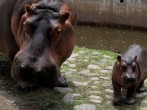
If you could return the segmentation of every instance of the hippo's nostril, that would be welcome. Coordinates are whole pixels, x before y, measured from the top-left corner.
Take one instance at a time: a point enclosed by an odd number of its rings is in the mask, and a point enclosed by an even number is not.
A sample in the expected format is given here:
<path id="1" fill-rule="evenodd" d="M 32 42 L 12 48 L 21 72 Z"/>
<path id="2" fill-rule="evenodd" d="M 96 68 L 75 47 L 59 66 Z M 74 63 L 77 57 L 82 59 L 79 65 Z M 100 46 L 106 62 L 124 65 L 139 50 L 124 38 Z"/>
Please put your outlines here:
<path id="1" fill-rule="evenodd" d="M 137 80 L 136 79 L 135 77 L 131 77 L 127 79 L 127 82 L 132 83 L 133 83 Z"/>
<path id="2" fill-rule="evenodd" d="M 19 68 L 20 68 L 20 72 L 23 73 L 27 74 L 28 73 L 32 72 L 32 69 L 29 65 L 21 64 Z"/>
<path id="3" fill-rule="evenodd" d="M 41 73 L 42 71 L 41 67 L 40 69 L 39 67 L 37 70 L 36 68 L 36 73 Z"/>
<path id="4" fill-rule="evenodd" d="M 134 82 L 132 81 L 135 81 L 135 77 L 131 77 L 130 80 L 130 81 Z"/>
<path id="5" fill-rule="evenodd" d="M 135 83 L 136 81 L 136 77 L 134 75 L 130 76 L 132 75 L 126 75 L 124 78 L 124 83 Z"/>

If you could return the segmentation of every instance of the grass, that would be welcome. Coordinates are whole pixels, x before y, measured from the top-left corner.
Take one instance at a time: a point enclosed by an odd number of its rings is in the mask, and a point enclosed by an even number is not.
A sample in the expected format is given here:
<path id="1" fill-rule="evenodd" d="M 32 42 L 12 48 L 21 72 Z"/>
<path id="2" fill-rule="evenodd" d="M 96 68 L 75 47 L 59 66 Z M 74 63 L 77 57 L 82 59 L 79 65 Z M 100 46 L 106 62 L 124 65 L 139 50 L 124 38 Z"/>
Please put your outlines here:
<path id="1" fill-rule="evenodd" d="M 137 99 L 137 103 L 133 105 L 129 106 L 124 104 L 116 107 L 112 105 L 111 101 L 114 94 L 110 92 L 106 92 L 106 88 L 111 90 L 111 70 L 106 67 L 113 66 L 117 54 L 108 51 L 98 50 L 93 50 L 85 48 L 75 47 L 75 48 L 71 57 L 63 64 L 61 69 L 62 73 L 66 77 L 69 84 L 69 87 L 73 89 L 74 91 L 72 92 L 80 94 L 80 97 L 76 97 L 73 104 L 67 104 L 63 102 L 63 98 L 65 94 L 57 92 L 58 91 L 47 89 L 49 88 L 40 88 L 36 90 L 28 92 L 18 92 L 16 89 L 15 84 L 16 82 L 10 77 L 1 77 L 0 80 L 0 90 L 5 91 L 9 97 L 10 95 L 13 100 L 14 100 L 16 105 L 18 106 L 20 110 L 69 110 L 73 110 L 74 106 L 77 105 L 86 103 L 90 104 L 94 104 L 96 106 L 97 110 L 139 110 L 144 107 L 147 107 L 146 103 L 142 103 L 142 100 L 147 99 L 146 97 L 138 98 Z M 102 103 L 98 104 L 98 103 L 91 102 L 89 97 L 90 95 L 94 95 L 99 96 L 102 98 Z M 88 86 L 75 86 L 72 81 L 83 82 L 88 82 Z M 96 65 L 99 67 L 96 69 L 87 69 L 88 65 Z M 96 81 L 91 79 L 92 77 L 100 79 L 96 82 Z M 76 67 L 70 67 L 71 63 L 76 65 Z M 96 93 L 88 93 L 91 91 L 100 91 Z M 106 70 L 109 72 L 101 72 L 101 70 Z M 104 79 L 103 77 L 107 77 L 109 79 Z M 103 85 L 108 84 L 109 87 Z M 85 72 L 87 71 L 88 73 Z"/>

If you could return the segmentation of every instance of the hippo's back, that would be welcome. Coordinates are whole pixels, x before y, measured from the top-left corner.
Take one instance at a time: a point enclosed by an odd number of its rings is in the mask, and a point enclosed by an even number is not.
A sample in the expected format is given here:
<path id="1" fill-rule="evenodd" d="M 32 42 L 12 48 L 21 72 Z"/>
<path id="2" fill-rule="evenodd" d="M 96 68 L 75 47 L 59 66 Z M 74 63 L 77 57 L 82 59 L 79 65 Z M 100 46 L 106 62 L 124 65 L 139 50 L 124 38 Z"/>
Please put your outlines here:
<path id="1" fill-rule="evenodd" d="M 8 36 L 8 32 L 10 35 L 11 27 L 11 18 L 13 9 L 16 2 L 16 0 L 0 0 L 0 15 L 1 13 L 0 20 L 0 40 L 2 37 L 6 37 L 7 34 Z"/>
<path id="2" fill-rule="evenodd" d="M 0 20 L 0 52 L 3 52 L 4 53 L 4 57 L 5 55 L 7 59 L 8 56 L 8 58 L 14 55 L 11 54 L 16 52 L 11 52 L 14 51 L 17 47 L 17 46 L 14 38 L 11 31 L 11 18 L 13 10 L 14 7 L 17 0 L 0 0 L 0 15 L 1 13 Z"/>

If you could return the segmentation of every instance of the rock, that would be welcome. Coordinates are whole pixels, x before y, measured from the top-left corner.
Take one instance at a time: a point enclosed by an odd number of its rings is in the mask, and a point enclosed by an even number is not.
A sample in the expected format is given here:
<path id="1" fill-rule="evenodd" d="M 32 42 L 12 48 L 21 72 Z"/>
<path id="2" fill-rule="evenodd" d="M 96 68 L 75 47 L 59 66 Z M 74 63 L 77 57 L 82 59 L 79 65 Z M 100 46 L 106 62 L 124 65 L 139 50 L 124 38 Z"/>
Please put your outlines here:
<path id="1" fill-rule="evenodd" d="M 91 73 L 90 70 L 86 69 L 87 70 L 84 70 L 78 73 L 81 74 L 90 74 Z"/>
<path id="2" fill-rule="evenodd" d="M 64 65 L 65 64 L 66 65 L 70 63 L 66 61 L 62 64 Z"/>
<path id="3" fill-rule="evenodd" d="M 94 81 L 98 81 L 100 79 L 97 77 L 92 77 L 91 80 Z"/>
<path id="4" fill-rule="evenodd" d="M 113 103 L 111 102 L 113 101 L 107 101 L 106 104 L 108 104 L 108 105 Z M 114 109 L 117 110 L 119 109 Z M 127 110 L 127 109 L 126 108 L 126 110 Z M 129 110 L 130 110 L 130 109 L 129 108 Z"/>
<path id="5" fill-rule="evenodd" d="M 111 58 L 111 57 L 107 55 L 103 55 L 103 57 L 108 59 Z"/>
<path id="6" fill-rule="evenodd" d="M 69 69 L 68 71 L 76 72 L 78 70 L 76 69 Z"/>
<path id="7" fill-rule="evenodd" d="M 69 88 L 56 87 L 53 89 L 61 93 L 69 93 L 73 92 L 73 89 Z"/>
<path id="8" fill-rule="evenodd" d="M 74 53 L 69 57 L 72 58 L 79 56 L 79 54 L 78 53 Z"/>
<path id="9" fill-rule="evenodd" d="M 147 85 L 147 78 L 144 82 L 145 85 Z"/>
<path id="10" fill-rule="evenodd" d="M 91 95 L 90 97 L 89 95 L 90 101 L 91 101 L 95 103 L 102 103 L 102 98 L 99 96 Z"/>
<path id="11" fill-rule="evenodd" d="M 106 98 L 109 99 L 113 99 L 113 97 L 109 95 L 106 95 Z"/>
<path id="12" fill-rule="evenodd" d="M 91 99 L 101 100 L 103 99 L 99 96 L 92 95 L 88 97 Z"/>
<path id="13" fill-rule="evenodd" d="M 68 66 L 72 68 L 76 68 L 76 64 L 72 64 L 68 65 Z"/>
<path id="14" fill-rule="evenodd" d="M 113 93 L 113 90 L 109 89 L 105 89 L 105 92 L 109 93 Z"/>
<path id="15" fill-rule="evenodd" d="M 101 79 L 107 80 L 111 79 L 108 77 L 100 76 Z"/>
<path id="16" fill-rule="evenodd" d="M 91 69 L 99 69 L 101 68 L 97 65 L 88 65 L 88 67 L 86 68 Z"/>
<path id="17" fill-rule="evenodd" d="M 66 71 L 66 73 L 64 73 L 70 75 L 74 73 L 73 71 Z"/>
<path id="18" fill-rule="evenodd" d="M 74 110 L 96 110 L 96 106 L 91 104 L 80 104 L 82 105 L 78 105 L 74 107 Z"/>
<path id="19" fill-rule="evenodd" d="M 97 88 L 97 86 L 91 86 L 91 88 Z"/>
<path id="20" fill-rule="evenodd" d="M 142 102 L 147 104 L 147 100 L 143 100 Z"/>
<path id="21" fill-rule="evenodd" d="M 99 91 L 90 91 L 86 93 L 94 94 L 101 93 L 100 91 Z"/>
<path id="22" fill-rule="evenodd" d="M 83 75 L 88 76 L 98 76 L 98 74 L 92 73 L 86 73 Z"/>
<path id="23" fill-rule="evenodd" d="M 67 93 L 64 97 L 63 99 L 65 103 L 69 103 L 72 104 L 74 100 L 75 97 L 79 97 L 80 95 L 81 94 L 71 93 Z"/>
<path id="24" fill-rule="evenodd" d="M 72 82 L 76 85 L 74 86 L 87 86 L 88 84 L 88 82 L 80 82 L 74 81 Z"/>
<path id="25" fill-rule="evenodd" d="M 147 92 L 142 93 L 138 94 L 137 93 L 136 97 L 142 97 L 147 96 Z"/>
<path id="26" fill-rule="evenodd" d="M 112 90 L 112 84 L 111 83 L 107 83 L 102 85 L 107 89 L 109 88 L 110 89 L 111 88 Z"/>
<path id="27" fill-rule="evenodd" d="M 74 69 L 68 69 L 65 73 L 65 74 L 69 74 L 69 75 L 74 73 L 78 70 Z"/>
<path id="28" fill-rule="evenodd" d="M 85 54 L 87 52 L 85 51 L 81 51 L 77 53 L 81 54 Z"/>
<path id="29" fill-rule="evenodd" d="M 103 102 L 101 100 L 93 99 L 91 100 L 89 100 L 95 103 L 98 103 L 99 104 Z"/>
<path id="30" fill-rule="evenodd" d="M 103 73 L 109 73 L 111 71 L 107 70 L 101 70 L 98 72 Z"/>
<path id="31" fill-rule="evenodd" d="M 141 110 L 147 110 L 147 108 L 145 107 L 141 108 L 139 109 Z"/>
<path id="32" fill-rule="evenodd" d="M 96 81 L 93 83 L 98 84 L 100 83 L 100 81 Z"/>
<path id="33" fill-rule="evenodd" d="M 68 61 L 75 61 L 76 59 L 71 57 L 66 60 Z"/>
<path id="34" fill-rule="evenodd" d="M 97 52 L 94 52 L 90 54 L 94 55 L 99 55 L 101 53 Z"/>
<path id="35" fill-rule="evenodd" d="M 84 62 L 88 62 L 88 60 L 83 60 Z"/>
<path id="36" fill-rule="evenodd" d="M 105 62 L 109 62 L 109 60 L 105 59 L 101 59 L 103 60 L 99 60 L 104 63 Z"/>
<path id="37" fill-rule="evenodd" d="M 112 70 L 113 68 L 113 66 L 107 66 L 106 69 Z"/>

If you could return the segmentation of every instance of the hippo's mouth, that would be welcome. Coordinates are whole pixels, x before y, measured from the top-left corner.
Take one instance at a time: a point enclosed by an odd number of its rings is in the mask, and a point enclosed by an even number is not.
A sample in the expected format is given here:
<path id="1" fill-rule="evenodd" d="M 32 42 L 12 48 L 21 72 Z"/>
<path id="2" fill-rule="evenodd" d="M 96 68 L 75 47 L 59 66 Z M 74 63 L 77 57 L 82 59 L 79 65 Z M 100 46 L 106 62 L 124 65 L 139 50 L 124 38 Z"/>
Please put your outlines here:
<path id="1" fill-rule="evenodd" d="M 123 79 L 123 83 L 126 84 L 133 84 L 137 83 L 137 80 L 135 79 L 133 80 Z"/>
<path id="2" fill-rule="evenodd" d="M 20 65 L 19 66 L 17 62 L 14 62 L 12 67 L 11 74 L 14 79 L 19 82 L 25 82 L 31 84 L 36 84 L 38 86 L 42 86 L 55 87 L 57 85 L 58 81 L 59 74 L 58 69 L 57 69 L 54 67 L 41 70 L 43 71 L 37 72 L 36 71 L 36 70 L 29 67 L 28 67 L 24 69 L 21 68 Z"/>

